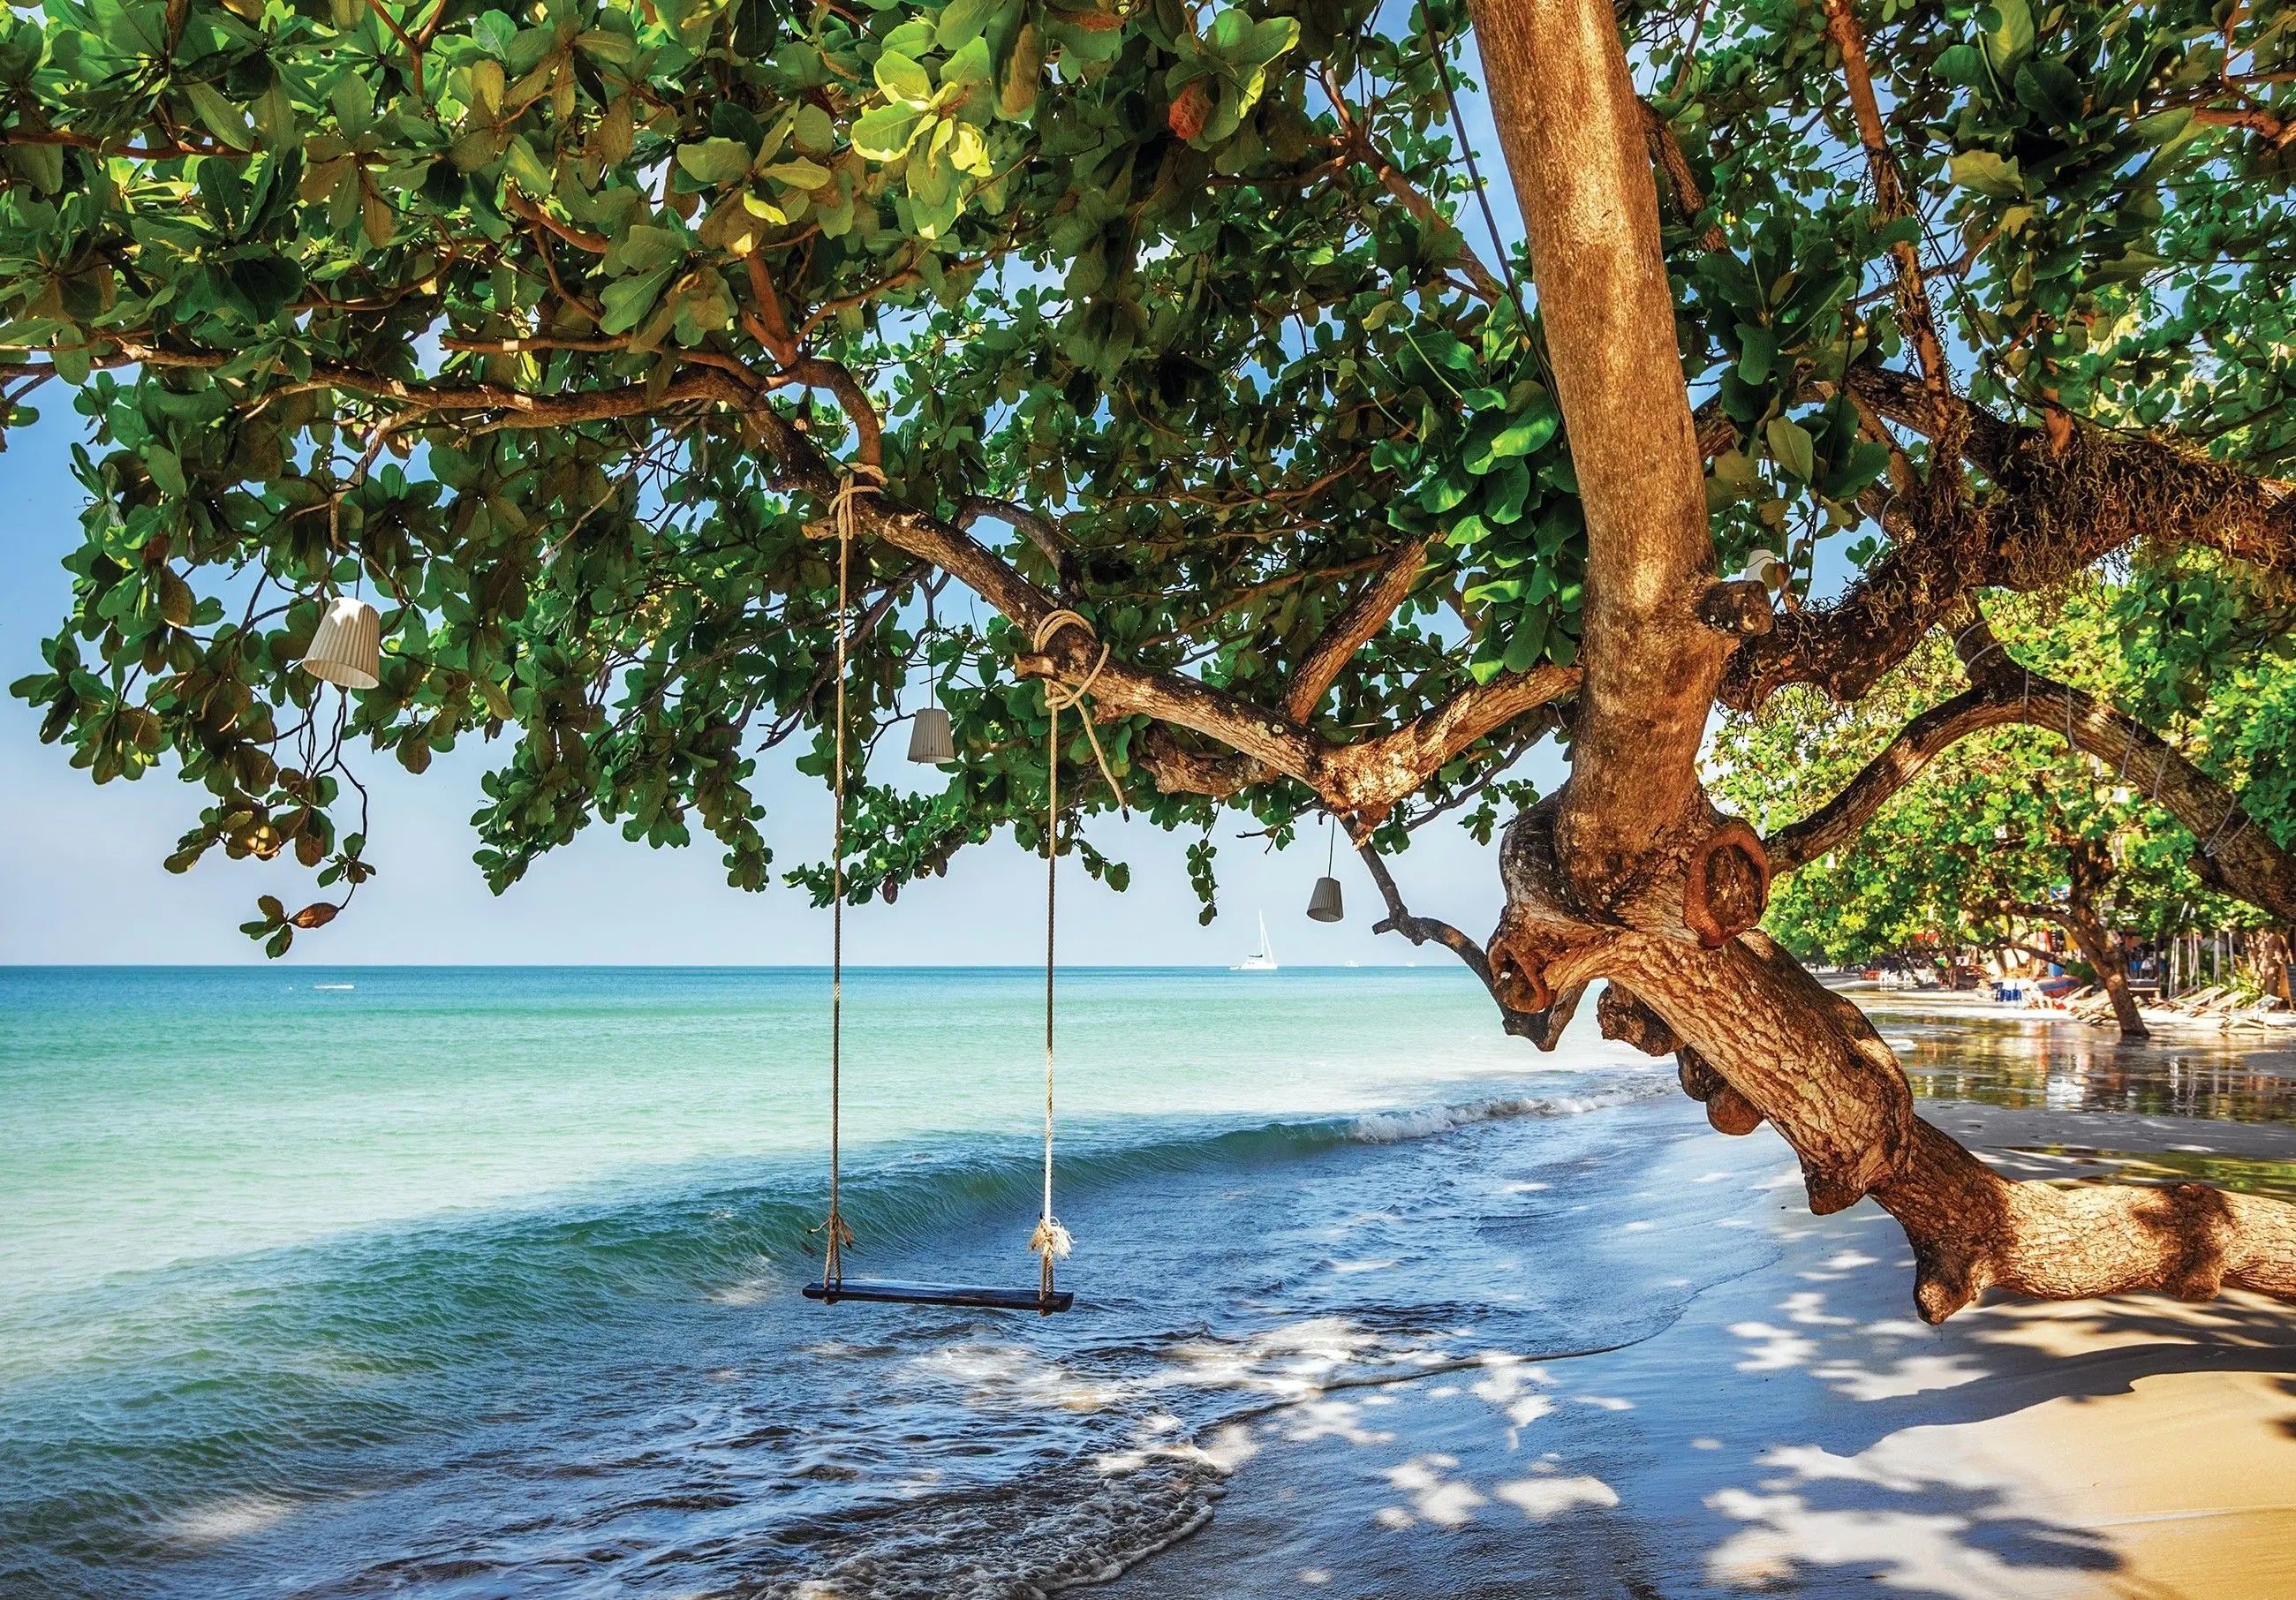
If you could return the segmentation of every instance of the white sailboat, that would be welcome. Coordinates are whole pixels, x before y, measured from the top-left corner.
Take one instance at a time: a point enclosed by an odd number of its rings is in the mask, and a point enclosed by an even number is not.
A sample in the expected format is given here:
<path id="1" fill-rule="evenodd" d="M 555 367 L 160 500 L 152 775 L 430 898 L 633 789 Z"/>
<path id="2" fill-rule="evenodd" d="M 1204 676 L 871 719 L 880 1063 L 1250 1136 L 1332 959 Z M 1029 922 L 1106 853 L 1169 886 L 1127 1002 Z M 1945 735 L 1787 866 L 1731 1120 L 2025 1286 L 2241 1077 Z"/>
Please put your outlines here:
<path id="1" fill-rule="evenodd" d="M 1263 911 L 1259 917 L 1259 943 L 1257 951 L 1229 970 L 1239 972 L 1273 972 L 1278 970 L 1278 964 L 1272 952 Z"/>

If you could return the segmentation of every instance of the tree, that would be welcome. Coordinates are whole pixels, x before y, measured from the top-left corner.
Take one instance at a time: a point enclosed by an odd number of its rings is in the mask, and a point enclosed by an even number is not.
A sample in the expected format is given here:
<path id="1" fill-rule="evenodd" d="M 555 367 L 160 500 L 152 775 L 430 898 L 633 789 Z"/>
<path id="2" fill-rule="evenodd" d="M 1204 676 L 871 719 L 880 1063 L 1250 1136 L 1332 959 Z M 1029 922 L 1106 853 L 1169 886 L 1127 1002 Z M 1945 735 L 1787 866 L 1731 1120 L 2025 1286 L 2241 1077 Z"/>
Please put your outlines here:
<path id="1" fill-rule="evenodd" d="M 659 843 L 711 831 L 738 885 L 762 885 L 772 858 L 750 781 L 758 748 L 809 734 L 808 770 L 828 772 L 836 599 L 853 596 L 855 724 L 880 724 L 918 673 L 956 716 L 959 762 L 939 796 L 865 792 L 848 840 L 853 893 L 883 892 L 1006 822 L 1032 843 L 1049 775 L 1040 683 L 1085 695 L 1123 792 L 1172 828 L 1240 806 L 1280 831 L 1320 807 L 1375 857 L 1439 806 L 1484 805 L 1525 743 L 1568 724 L 1570 783 L 1510 822 L 1498 855 L 1509 905 L 1488 942 L 1409 914 L 1381 863 L 1395 927 L 1453 947 L 1488 977 L 1511 1030 L 1551 1043 L 1589 983 L 1610 979 L 1604 1024 L 1683 1063 L 1720 1122 L 1767 1119 L 1798 1152 L 1816 1210 L 1874 1195 L 1908 1231 L 1923 1314 L 1940 1318 L 1982 1292 L 2296 1291 L 2296 1211 L 2214 1190 L 2061 1192 L 2006 1183 L 1918 1118 L 1888 1047 L 1756 928 L 1770 881 L 1853 833 L 1920 762 L 1968 732 L 2049 714 L 1997 668 L 1908 726 L 1833 801 L 1764 841 L 1710 803 L 1697 763 L 1710 713 L 1800 683 L 1854 701 L 1979 592 L 2046 593 L 2140 537 L 2288 573 L 2296 530 L 2277 473 L 2289 450 L 2285 11 L 2030 9 L 2025 2 L 1628 8 L 1587 0 L 1474 0 L 1473 35 L 1532 268 L 1467 240 L 1476 177 L 1446 133 L 1466 14 L 1449 3 L 1400 15 L 1348 0 L 823 5 L 550 0 L 513 14 L 463 0 L 54 0 L 0 40 L 9 186 L 0 208 L 12 401 L 61 381 L 94 429 L 75 611 L 27 693 L 99 780 L 172 760 L 211 797 L 174 865 L 218 845 L 355 879 L 369 868 L 336 786 L 346 738 L 416 767 L 465 734 L 512 738 L 480 821 L 482 866 L 498 886 L 595 816 Z M 2226 787 L 2096 696 L 2065 691 L 2073 743 L 2120 758 L 2195 833 L 2233 814 Z M 326 596 L 362 582 L 386 603 L 386 671 L 344 719 L 292 669 Z M 1838 600 L 1772 614 L 1759 584 L 1717 580 L 1765 542 L 1806 575 L 1829 539 L 1871 559 Z M 2239 828 L 2213 857 L 2232 891 L 2286 916 L 2296 864 L 2259 830 Z M 272 901 L 255 930 L 276 945 L 305 917 Z"/>
<path id="2" fill-rule="evenodd" d="M 2243 921 L 2240 905 L 2210 892 L 2194 864 L 2206 862 L 2202 842 L 2128 782 L 2126 773 L 2030 723 L 1973 734 L 1949 747 L 1882 806 L 1847 845 L 1799 868 L 1770 907 L 1767 922 L 1796 956 L 1860 962 L 1916 948 L 2015 948 L 2056 958 L 2026 942 L 2032 925 L 2047 925 L 2065 935 L 2111 1000 L 2124 1040 L 2150 1037 L 2131 992 L 2120 932 L 2134 929 L 2156 940 L 2194 925 L 2221 927 Z M 1759 824 L 1785 823 L 1819 806 L 1857 766 L 1877 755 L 1908 717 L 1929 710 L 1967 681 L 1950 642 L 1936 635 L 1857 703 L 1845 707 L 1806 687 L 1782 691 L 1758 714 L 1726 718 L 1717 746 L 1718 792 Z M 2131 591 L 2102 587 L 2052 596 L 2046 607 L 2014 607 L 2003 629 L 2012 661 L 2043 661 L 2052 672 L 2114 699 L 2132 697 L 2138 656 L 2119 626 Z M 1988 623 L 1957 629 L 1966 657 L 2005 648 Z"/>

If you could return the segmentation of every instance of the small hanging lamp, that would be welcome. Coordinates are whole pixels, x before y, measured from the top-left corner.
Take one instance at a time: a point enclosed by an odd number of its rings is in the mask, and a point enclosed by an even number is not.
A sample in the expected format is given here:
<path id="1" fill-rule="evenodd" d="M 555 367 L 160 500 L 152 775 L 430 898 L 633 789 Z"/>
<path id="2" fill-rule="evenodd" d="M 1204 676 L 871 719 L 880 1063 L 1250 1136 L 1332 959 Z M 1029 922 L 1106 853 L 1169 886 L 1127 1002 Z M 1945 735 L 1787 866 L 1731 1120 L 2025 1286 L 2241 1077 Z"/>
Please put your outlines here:
<path id="1" fill-rule="evenodd" d="M 953 744 L 951 718 L 947 711 L 938 706 L 929 706 L 915 712 L 906 759 L 918 764 L 939 765 L 952 762 L 955 758 Z"/>
<path id="2" fill-rule="evenodd" d="M 1790 576 L 1776 553 L 1766 548 L 1757 548 L 1751 552 L 1740 577 L 1742 581 L 1758 582 L 1775 591 L 1783 589 Z"/>
<path id="3" fill-rule="evenodd" d="M 1332 827 L 1327 841 L 1327 863 L 1325 874 L 1317 880 L 1312 890 L 1307 912 L 1308 918 L 1322 923 L 1338 923 L 1343 919 L 1341 886 L 1332 872 L 1336 843 L 1336 828 Z M 1327 814 L 1327 828 L 1332 826 Z"/>
<path id="4" fill-rule="evenodd" d="M 379 685 L 379 616 L 374 607 L 354 596 L 339 596 L 331 603 L 299 665 L 313 676 L 347 689 L 372 690 Z"/>

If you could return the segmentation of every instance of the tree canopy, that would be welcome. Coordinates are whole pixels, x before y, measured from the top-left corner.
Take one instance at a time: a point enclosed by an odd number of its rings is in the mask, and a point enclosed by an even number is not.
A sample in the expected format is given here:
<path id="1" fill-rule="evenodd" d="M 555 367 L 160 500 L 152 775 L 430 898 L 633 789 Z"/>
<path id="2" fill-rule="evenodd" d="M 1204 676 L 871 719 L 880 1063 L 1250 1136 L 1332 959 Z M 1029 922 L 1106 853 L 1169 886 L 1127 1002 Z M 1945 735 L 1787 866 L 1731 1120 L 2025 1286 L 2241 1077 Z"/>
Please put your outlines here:
<path id="1" fill-rule="evenodd" d="M 1527 275 L 1469 231 L 1473 177 L 1453 135 L 1464 9 L 1316 4 L 1066 10 L 1013 0 L 815 6 L 261 0 L 63 0 L 7 22 L 4 304 L 14 399 L 61 380 L 93 428 L 75 607 L 28 692 L 99 783 L 173 759 L 210 797 L 170 866 L 215 848 L 364 871 L 326 752 L 327 693 L 292 671 L 330 593 L 364 587 L 385 610 L 385 681 L 354 699 L 344 733 L 415 770 L 472 732 L 512 742 L 488 785 L 480 863 L 498 888 L 595 816 L 655 844 L 714 833 L 736 885 L 769 881 L 772 827 L 750 787 L 758 751 L 798 736 L 823 774 L 834 580 L 824 505 L 857 472 L 873 513 L 857 550 L 857 718 L 867 725 L 931 692 L 955 714 L 959 761 L 943 794 L 868 789 L 855 817 L 853 893 L 888 891 L 1007 821 L 1035 842 L 1046 775 L 1029 628 L 1055 605 L 1082 611 L 1117 666 L 1098 685 L 1119 780 L 1160 824 L 1202 828 L 1231 800 L 1278 827 L 1320 802 L 1385 833 L 1486 783 L 1556 724 L 1581 638 L 1586 529 Z M 1733 663 L 1735 699 L 1798 678 L 1854 693 L 1918 635 L 1943 552 L 1959 588 L 2062 579 L 2170 505 L 2198 540 L 2285 564 L 2290 535 L 2254 482 L 2285 463 L 2289 238 L 2280 10 L 1890 4 L 1848 95 L 1835 13 L 1797 4 L 1626 13 L 1670 213 L 1666 240 L 1724 571 L 1763 541 L 1805 579 L 1829 539 L 1872 565 L 1833 613 L 1793 616 Z M 1935 398 L 1890 365 L 1941 339 L 1966 367 L 1972 412 L 1956 442 L 2004 493 L 1917 491 Z M 1878 132 L 1896 155 L 1883 191 L 1861 179 L 1859 141 Z M 2070 412 L 2115 425 L 2039 464 Z M 2222 468 L 2148 437 L 2183 428 Z"/>
<path id="2" fill-rule="evenodd" d="M 2265 926 L 2274 920 L 2259 908 L 2221 892 L 2205 874 L 2216 839 L 2194 834 L 2131 780 L 2136 746 L 2125 746 L 2126 766 L 2067 744 L 2046 700 L 2030 719 L 1955 743 L 1888 802 L 1846 847 L 1800 866 L 1771 902 L 1767 922 L 1790 948 L 1808 958 L 1857 963 L 2014 942 L 2017 926 L 2061 922 L 2066 900 L 2096 896 L 2114 930 L 2155 939 L 2191 928 Z M 2217 567 L 2186 562 L 2169 571 L 2142 564 L 2129 583 L 2088 585 L 2001 611 L 1991 625 L 2019 661 L 2118 704 L 2143 708 L 2201 767 L 2243 790 L 2243 815 L 2284 849 L 2296 840 L 2296 812 L 2278 775 L 2286 747 L 2292 638 L 2252 589 Z M 1876 689 L 1850 706 L 1804 687 L 1782 692 L 1760 713 L 1726 718 L 1712 759 L 1719 793 L 1762 828 L 1786 825 L 1816 809 L 1885 747 L 1905 723 L 1954 695 L 1968 680 L 1947 638 L 1935 636 Z M 2160 618 L 2181 619 L 2164 637 Z"/>

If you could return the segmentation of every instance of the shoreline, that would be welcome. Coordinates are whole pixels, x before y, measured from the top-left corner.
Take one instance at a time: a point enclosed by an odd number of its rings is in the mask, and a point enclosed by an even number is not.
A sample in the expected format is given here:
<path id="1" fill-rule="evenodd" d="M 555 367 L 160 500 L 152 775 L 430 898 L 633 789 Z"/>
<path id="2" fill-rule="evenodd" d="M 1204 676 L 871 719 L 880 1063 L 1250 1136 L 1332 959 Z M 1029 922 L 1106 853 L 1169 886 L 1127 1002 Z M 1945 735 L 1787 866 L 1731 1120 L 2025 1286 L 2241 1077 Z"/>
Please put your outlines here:
<path id="1" fill-rule="evenodd" d="M 1931 1329 L 1914 1317 L 1904 1235 L 1872 1202 L 1821 1219 L 1804 1206 L 1790 1152 L 1765 1128 L 1778 1169 L 1751 1186 L 1733 1222 L 1760 1228 L 1777 1248 L 1769 1264 L 1705 1289 L 1667 1329 L 1625 1349 L 1574 1358 L 1487 1351 L 1478 1366 L 1311 1397 L 1226 1427 L 1204 1447 L 1232 1471 L 1214 1514 L 1100 1590 L 1116 1600 L 1183 1600 L 1207 1594 L 1387 1596 L 1871 1594 L 1878 1588 L 1971 1600 L 2005 1596 L 2131 1600 L 2259 1600 L 2296 1593 L 2296 1309 L 2243 1292 L 2194 1305 L 2150 1295 L 2070 1303 L 1991 1301 Z M 2033 1148 L 2208 1151 L 2256 1161 L 2296 1161 L 2296 1127 L 1923 1100 L 1919 1109 L 2013 1177 L 2065 1177 L 2072 1159 Z M 1702 1122 L 1654 1153 L 1654 1186 L 1700 1181 Z"/>

